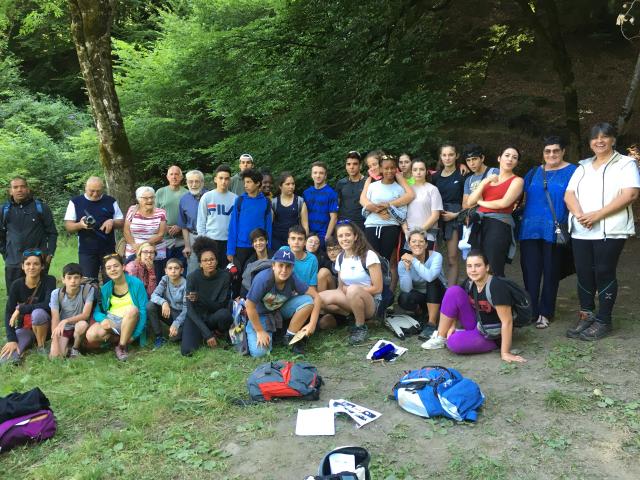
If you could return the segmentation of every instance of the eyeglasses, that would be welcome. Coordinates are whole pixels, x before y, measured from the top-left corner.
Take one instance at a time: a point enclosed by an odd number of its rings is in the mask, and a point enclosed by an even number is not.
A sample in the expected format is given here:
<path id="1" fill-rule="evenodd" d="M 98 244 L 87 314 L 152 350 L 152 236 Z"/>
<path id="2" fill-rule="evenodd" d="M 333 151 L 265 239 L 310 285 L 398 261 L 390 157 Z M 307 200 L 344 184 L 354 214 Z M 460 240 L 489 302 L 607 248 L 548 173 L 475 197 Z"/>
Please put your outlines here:
<path id="1" fill-rule="evenodd" d="M 351 224 L 351 221 L 348 219 L 342 219 L 344 220 L 339 220 L 336 225 L 340 225 Z"/>
<path id="2" fill-rule="evenodd" d="M 151 250 L 143 250 L 142 249 L 141 254 L 152 254 L 152 255 L 156 253 L 155 251 Z"/>
<path id="3" fill-rule="evenodd" d="M 43 254 L 42 250 L 38 249 L 28 249 L 23 252 L 23 257 L 36 256 L 40 256 Z"/>
<path id="4" fill-rule="evenodd" d="M 217 259 L 215 257 L 212 257 L 208 258 L 201 258 L 200 262 L 203 263 L 212 263 L 216 262 Z"/>

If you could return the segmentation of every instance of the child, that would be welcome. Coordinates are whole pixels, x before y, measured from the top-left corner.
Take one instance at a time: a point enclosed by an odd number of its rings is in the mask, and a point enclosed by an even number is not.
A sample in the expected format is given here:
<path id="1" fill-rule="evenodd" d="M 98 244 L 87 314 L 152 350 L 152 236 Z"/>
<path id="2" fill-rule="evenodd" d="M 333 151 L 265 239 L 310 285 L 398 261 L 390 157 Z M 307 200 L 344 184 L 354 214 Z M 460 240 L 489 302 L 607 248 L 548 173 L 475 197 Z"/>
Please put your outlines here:
<path id="1" fill-rule="evenodd" d="M 53 290 L 50 299 L 50 303 L 52 326 L 52 332 L 50 358 L 64 358 L 67 354 L 67 349 L 70 339 L 74 339 L 69 354 L 69 358 L 77 358 L 80 354 L 79 349 L 84 335 L 89 326 L 88 322 L 90 318 L 95 299 L 96 292 L 94 287 L 88 284 L 82 284 L 82 270 L 80 265 L 76 263 L 69 263 L 63 267 L 62 277 L 63 287 Z"/>
<path id="2" fill-rule="evenodd" d="M 154 348 L 160 348 L 166 343 L 166 339 L 163 335 L 162 323 L 169 325 L 169 336 L 172 341 L 177 341 L 181 340 L 183 326 L 187 311 L 185 299 L 186 289 L 186 279 L 182 276 L 183 270 L 181 262 L 177 258 L 168 259 L 165 269 L 165 274 L 153 292 L 147 306 L 147 314 L 155 337 Z"/>
<path id="3" fill-rule="evenodd" d="M 326 239 L 332 236 L 338 217 L 338 194 L 326 183 L 327 171 L 327 166 L 322 162 L 315 162 L 312 164 L 311 175 L 314 185 L 306 189 L 303 194 L 303 197 L 307 206 L 309 227 L 310 231 L 317 232 L 323 249 L 325 244 Z"/>
<path id="4" fill-rule="evenodd" d="M 307 251 L 315 254 L 318 259 L 318 291 L 321 292 L 327 290 L 335 289 L 338 283 L 338 277 L 337 272 L 335 269 L 335 263 L 338 256 L 342 251 L 342 249 L 334 236 L 326 240 L 326 253 L 323 252 L 316 247 L 316 251 L 311 250 L 309 247 L 309 242 L 307 242 Z"/>

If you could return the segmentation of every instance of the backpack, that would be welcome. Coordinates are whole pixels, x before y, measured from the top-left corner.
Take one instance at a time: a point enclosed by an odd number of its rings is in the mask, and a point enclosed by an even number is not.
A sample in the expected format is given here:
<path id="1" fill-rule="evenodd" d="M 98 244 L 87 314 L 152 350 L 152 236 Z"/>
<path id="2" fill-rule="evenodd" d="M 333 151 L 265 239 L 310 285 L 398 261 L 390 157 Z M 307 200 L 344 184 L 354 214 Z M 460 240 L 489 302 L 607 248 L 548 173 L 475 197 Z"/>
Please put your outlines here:
<path id="1" fill-rule="evenodd" d="M 300 216 L 302 208 L 304 201 L 303 197 L 294 194 L 294 199 L 292 205 L 295 205 L 295 209 L 297 214 L 298 219 L 298 223 L 300 223 Z M 277 211 L 278 204 L 282 205 L 280 201 L 280 197 L 279 195 L 276 197 L 271 199 L 271 206 L 273 215 L 275 220 L 275 215 Z"/>
<path id="2" fill-rule="evenodd" d="M 305 362 L 276 361 L 260 365 L 248 378 L 247 385 L 251 399 L 255 401 L 270 401 L 275 398 L 297 398 L 307 400 L 318 400 L 323 381 L 315 367 Z"/>
<path id="3" fill-rule="evenodd" d="M 420 369 L 409 371 L 393 386 L 393 398 L 398 401 L 399 406 L 409 412 L 422 417 L 430 418 L 438 416 L 443 416 L 458 421 L 476 421 L 478 415 L 477 411 L 483 404 L 485 398 L 477 384 L 473 381 L 464 377 L 455 369 L 438 366 L 425 366 Z"/>
<path id="4" fill-rule="evenodd" d="M 99 303 L 100 305 L 100 311 L 102 311 L 101 304 L 101 291 L 96 280 L 91 278 L 83 277 L 82 282 L 80 286 L 80 293 L 82 296 L 83 305 L 85 305 L 90 292 L 93 287 L 94 291 L 94 299 L 92 309 L 90 313 L 90 318 L 92 318 L 93 313 Z M 60 306 L 62 302 L 65 293 L 66 293 L 64 285 L 58 291 L 58 305 Z"/>
<path id="5" fill-rule="evenodd" d="M 410 316 L 405 314 L 398 315 L 393 315 L 385 317 L 384 324 L 399 338 L 404 340 L 406 336 L 414 335 L 420 333 L 420 323 Z"/>
<path id="6" fill-rule="evenodd" d="M 2 206 L 2 225 L 4 229 L 6 229 L 7 221 L 7 217 L 9 212 L 12 205 L 11 201 L 6 201 Z M 39 216 L 41 221 L 43 220 L 44 210 L 41 200 L 33 198 L 34 200 L 36 211 Z"/>
<path id="7" fill-rule="evenodd" d="M 371 458 L 369 453 L 365 448 L 356 446 L 344 446 L 335 449 L 325 455 L 320 464 L 318 470 L 318 475 L 314 476 L 309 476 L 304 480 L 371 480 L 371 475 L 369 469 L 369 465 Z M 331 462 L 333 454 L 344 456 L 354 456 L 355 472 L 348 471 L 344 471 L 337 473 L 332 473 Z"/>
<path id="8" fill-rule="evenodd" d="M 52 411 L 48 409 L 44 409 L 14 418 L 7 420 L 0 424 L 0 453 L 11 450 L 12 448 L 32 442 L 40 442 L 54 436 L 56 432 L 57 426 L 56 420 Z"/>
<path id="9" fill-rule="evenodd" d="M 386 312 L 386 308 L 393 303 L 393 293 L 390 288 L 391 282 L 391 271 L 389 262 L 386 258 L 381 256 L 376 251 L 370 250 L 375 253 L 379 260 L 381 265 L 383 284 L 383 288 L 381 293 L 382 297 L 382 300 L 375 315 L 379 318 L 385 318 Z M 366 273 L 370 275 L 368 267 L 366 265 L 366 255 L 364 258 L 360 258 L 361 263 Z M 341 268 L 344 257 L 344 252 L 342 252 L 338 255 L 337 260 L 338 266 Z"/>
<path id="10" fill-rule="evenodd" d="M 245 300 L 241 298 L 237 300 L 232 300 L 231 305 L 231 309 L 233 321 L 229 329 L 229 337 L 232 345 L 237 351 L 243 355 L 247 355 L 249 354 L 246 332 L 246 326 L 249 320 L 246 311 Z"/>

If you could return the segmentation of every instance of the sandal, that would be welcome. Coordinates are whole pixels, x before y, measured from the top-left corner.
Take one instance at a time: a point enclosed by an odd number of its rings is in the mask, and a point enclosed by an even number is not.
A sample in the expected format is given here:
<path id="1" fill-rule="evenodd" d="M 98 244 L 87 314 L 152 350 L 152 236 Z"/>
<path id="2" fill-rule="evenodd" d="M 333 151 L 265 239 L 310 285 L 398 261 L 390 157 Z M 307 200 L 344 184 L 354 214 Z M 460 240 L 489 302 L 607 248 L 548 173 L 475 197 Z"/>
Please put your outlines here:
<path id="1" fill-rule="evenodd" d="M 537 320 L 535 324 L 536 328 L 539 329 L 544 329 L 548 328 L 550 324 L 550 320 L 545 317 L 541 315 L 540 315 Z"/>

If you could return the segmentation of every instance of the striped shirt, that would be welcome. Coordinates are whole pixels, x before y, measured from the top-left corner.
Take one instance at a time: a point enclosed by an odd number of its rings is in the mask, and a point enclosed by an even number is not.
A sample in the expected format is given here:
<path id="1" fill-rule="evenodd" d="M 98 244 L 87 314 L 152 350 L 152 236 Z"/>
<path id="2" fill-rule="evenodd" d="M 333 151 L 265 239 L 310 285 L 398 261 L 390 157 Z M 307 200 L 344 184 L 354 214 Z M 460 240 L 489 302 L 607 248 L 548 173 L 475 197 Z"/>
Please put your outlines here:
<path id="1" fill-rule="evenodd" d="M 155 208 L 153 214 L 149 217 L 141 215 L 138 205 L 132 205 L 127 212 L 126 218 L 130 223 L 130 230 L 136 244 L 142 243 L 158 233 L 162 221 L 166 222 L 166 214 L 165 210 L 159 208 Z M 155 245 L 156 251 L 156 259 L 158 260 L 166 258 L 166 242 L 163 240 Z M 133 245 L 126 244 L 125 254 L 127 257 L 136 253 Z"/>

